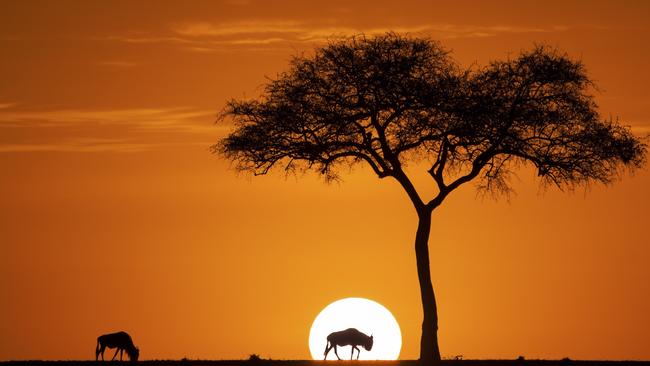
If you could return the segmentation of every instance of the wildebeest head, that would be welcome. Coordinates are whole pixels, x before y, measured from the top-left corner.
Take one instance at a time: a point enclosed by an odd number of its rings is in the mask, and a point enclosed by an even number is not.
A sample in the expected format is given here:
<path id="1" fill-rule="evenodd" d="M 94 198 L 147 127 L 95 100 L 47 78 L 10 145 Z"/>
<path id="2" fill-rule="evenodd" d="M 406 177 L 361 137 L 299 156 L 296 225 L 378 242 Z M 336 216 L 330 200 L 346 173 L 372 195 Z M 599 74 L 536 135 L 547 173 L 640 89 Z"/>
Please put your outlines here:
<path id="1" fill-rule="evenodd" d="M 131 348 L 133 349 L 128 349 L 126 350 L 129 357 L 131 361 L 138 361 L 139 355 L 139 349 L 136 347 Z"/>
<path id="2" fill-rule="evenodd" d="M 371 335 L 371 336 L 367 338 L 366 343 L 363 345 L 366 350 L 369 351 L 372 349 L 374 340 L 373 339 L 373 335 Z"/>

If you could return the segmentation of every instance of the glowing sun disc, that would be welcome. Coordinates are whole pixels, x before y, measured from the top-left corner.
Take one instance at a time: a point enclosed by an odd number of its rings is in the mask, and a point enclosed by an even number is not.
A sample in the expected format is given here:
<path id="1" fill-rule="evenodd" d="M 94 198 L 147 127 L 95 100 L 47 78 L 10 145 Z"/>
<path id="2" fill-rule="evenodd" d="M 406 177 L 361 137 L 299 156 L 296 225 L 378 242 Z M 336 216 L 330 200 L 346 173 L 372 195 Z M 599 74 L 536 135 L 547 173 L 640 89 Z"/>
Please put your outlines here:
<path id="1" fill-rule="evenodd" d="M 372 335 L 374 341 L 372 349 L 368 351 L 362 346 L 357 347 L 361 350 L 359 360 L 397 360 L 401 351 L 402 339 L 399 325 L 389 310 L 377 302 L 362 298 L 346 298 L 334 302 L 325 307 L 316 317 L 311 327 L 309 338 L 309 346 L 312 358 L 316 360 L 322 360 L 327 342 L 327 337 L 330 333 L 351 328 L 355 328 L 368 336 Z M 352 346 L 338 347 L 338 353 L 342 360 L 350 359 Z M 327 356 L 327 360 L 338 360 L 332 349 Z M 356 350 L 354 356 L 356 360 Z"/>

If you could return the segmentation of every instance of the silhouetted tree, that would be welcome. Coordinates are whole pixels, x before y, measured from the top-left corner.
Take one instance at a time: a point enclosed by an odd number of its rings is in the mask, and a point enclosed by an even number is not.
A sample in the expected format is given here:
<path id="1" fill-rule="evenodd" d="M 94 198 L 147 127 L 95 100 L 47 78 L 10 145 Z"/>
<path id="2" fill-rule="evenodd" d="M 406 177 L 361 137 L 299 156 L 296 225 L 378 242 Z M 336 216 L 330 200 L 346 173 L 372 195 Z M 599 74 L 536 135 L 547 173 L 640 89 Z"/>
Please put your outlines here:
<path id="1" fill-rule="evenodd" d="M 494 62 L 483 68 L 461 70 L 442 47 L 434 41 L 390 33 L 372 38 L 358 36 L 330 43 L 310 56 L 297 56 L 291 62 L 290 69 L 267 83 L 262 98 L 255 100 L 230 100 L 220 118 L 231 118 L 236 126 L 231 134 L 212 147 L 212 151 L 232 160 L 238 169 L 263 175 L 276 166 L 289 172 L 314 170 L 329 180 L 337 178 L 338 168 L 364 162 L 381 178 L 391 178 L 400 183 L 413 205 L 418 217 L 415 248 L 423 311 L 420 359 L 426 361 L 440 360 L 437 336 L 438 324 L 436 302 L 431 280 L 428 247 L 432 213 L 450 193 L 465 183 L 476 180 L 480 190 L 497 193 L 509 190 L 508 177 L 517 166 L 529 163 L 535 167 L 542 181 L 564 189 L 596 182 L 608 183 L 626 168 L 633 169 L 644 164 L 646 145 L 618 122 L 600 119 L 591 91 L 593 86 L 582 64 L 555 50 L 540 46 L 513 59 Z M 404 169 L 406 162 L 425 164 L 438 192 L 430 200 L 421 197 Z"/>

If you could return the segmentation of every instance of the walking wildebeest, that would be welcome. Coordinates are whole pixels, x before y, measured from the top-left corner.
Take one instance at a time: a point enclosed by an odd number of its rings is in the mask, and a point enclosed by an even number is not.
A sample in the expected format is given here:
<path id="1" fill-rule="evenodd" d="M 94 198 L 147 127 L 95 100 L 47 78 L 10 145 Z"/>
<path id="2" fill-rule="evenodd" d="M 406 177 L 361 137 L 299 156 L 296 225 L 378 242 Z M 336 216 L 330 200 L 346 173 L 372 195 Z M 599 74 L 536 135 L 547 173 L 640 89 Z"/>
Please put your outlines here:
<path id="1" fill-rule="evenodd" d="M 115 353 L 111 361 L 114 360 L 118 352 L 120 353 L 120 362 L 122 359 L 123 353 L 125 350 L 131 361 L 137 361 L 139 357 L 139 350 L 133 343 L 132 338 L 125 332 L 121 331 L 119 332 L 102 335 L 97 338 L 96 357 L 97 362 L 100 353 L 103 361 L 105 348 L 117 348 Z"/>
<path id="2" fill-rule="evenodd" d="M 345 346 L 350 345 L 352 346 L 351 359 L 352 361 L 355 348 L 358 352 L 357 357 L 358 361 L 361 352 L 357 346 L 361 345 L 368 351 L 372 350 L 373 342 L 373 336 L 368 336 L 354 328 L 348 328 L 348 329 L 341 331 L 331 333 L 327 338 L 327 343 L 324 355 L 326 360 L 328 352 L 334 347 L 335 354 L 340 361 L 340 358 L 337 352 L 337 346 Z"/>

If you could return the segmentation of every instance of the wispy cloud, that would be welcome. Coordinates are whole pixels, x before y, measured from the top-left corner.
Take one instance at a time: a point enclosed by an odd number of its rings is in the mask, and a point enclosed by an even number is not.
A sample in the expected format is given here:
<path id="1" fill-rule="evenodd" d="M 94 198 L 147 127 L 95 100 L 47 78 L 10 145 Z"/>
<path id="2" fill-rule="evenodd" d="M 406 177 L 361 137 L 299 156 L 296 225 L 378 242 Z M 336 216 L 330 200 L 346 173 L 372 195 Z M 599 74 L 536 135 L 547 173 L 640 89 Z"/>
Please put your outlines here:
<path id="1" fill-rule="evenodd" d="M 495 36 L 506 33 L 541 33 L 565 31 L 570 28 L 563 26 L 541 27 L 526 27 L 506 25 L 492 25 L 488 26 L 476 25 L 436 24 L 424 24 L 413 26 L 390 26 L 367 28 L 352 27 L 335 24 L 315 26 L 296 21 L 257 21 L 214 23 L 200 22 L 183 24 L 172 27 L 172 31 L 180 36 L 191 37 L 231 37 L 230 42 L 242 38 L 249 38 L 254 35 L 268 38 L 268 34 L 285 35 L 276 39 L 283 40 L 323 41 L 333 36 L 346 36 L 363 33 L 369 35 L 381 34 L 390 31 L 405 33 L 432 33 L 442 38 L 477 37 Z M 190 40 L 184 37 L 185 42 Z"/>
<path id="2" fill-rule="evenodd" d="M 70 139 L 64 141 L 44 143 L 26 143 L 22 144 L 18 143 L 0 144 L 0 153 L 15 152 L 137 152 L 149 150 L 151 146 L 150 144 L 134 143 L 126 140 L 100 139 Z"/>
<path id="3" fill-rule="evenodd" d="M 82 124 L 105 125 L 118 125 L 135 127 L 145 129 L 168 129 L 188 131 L 195 131 L 204 127 L 196 124 L 196 120 L 216 115 L 215 111 L 198 110 L 180 107 L 182 108 L 155 108 L 121 109 L 112 110 L 108 109 L 95 110 L 71 109 L 36 111 L 25 110 L 19 111 L 0 111 L 0 127 L 9 125 L 18 126 L 40 126 L 49 125 L 66 126 Z"/>
<path id="4" fill-rule="evenodd" d="M 175 33 L 185 36 L 195 37 L 216 36 L 227 36 L 253 34 L 278 33 L 293 34 L 305 32 L 307 28 L 301 23 L 294 21 L 245 21 L 243 22 L 233 22 L 215 23 L 201 22 L 189 23 L 173 26 L 172 29 Z"/>
<path id="5" fill-rule="evenodd" d="M 293 20 L 248 20 L 246 21 L 218 22 L 186 22 L 172 25 L 164 35 L 145 35 L 111 36 L 110 39 L 131 43 L 145 43 L 174 44 L 188 50 L 203 52 L 223 50 L 229 47 L 253 47 L 287 45 L 298 43 L 315 43 L 324 42 L 330 39 L 358 34 L 375 35 L 391 31 L 415 34 L 426 34 L 439 39 L 496 37 L 503 34 L 564 32 L 571 28 L 560 25 L 545 27 L 528 27 L 509 25 L 466 25 L 437 23 L 411 26 L 390 25 L 368 28 L 355 27 L 330 21 L 326 23 L 316 24 Z"/>
<path id="6" fill-rule="evenodd" d="M 564 32 L 571 28 L 564 26 L 538 27 L 526 27 L 507 25 L 493 25 L 489 26 L 469 25 L 436 24 L 432 26 L 427 30 L 440 38 L 445 38 L 449 39 L 458 38 L 476 38 L 493 37 L 505 34 L 542 33 Z"/>
<path id="7" fill-rule="evenodd" d="M 650 136 L 650 124 L 638 124 L 631 126 L 631 128 L 632 132 L 637 134 L 640 135 L 646 135 Z"/>
<path id="8" fill-rule="evenodd" d="M 12 107 L 16 105 L 16 103 L 0 103 L 0 109 L 4 109 Z"/>
<path id="9" fill-rule="evenodd" d="M 191 44 L 195 44 L 196 42 L 190 39 L 187 39 L 175 36 L 134 36 L 129 35 L 125 36 L 116 36 L 100 37 L 96 37 L 93 39 L 106 40 L 114 40 L 129 43 L 172 43 Z"/>
<path id="10" fill-rule="evenodd" d="M 216 112 L 212 110 L 204 110 L 189 108 L 153 108 L 84 110 L 80 109 L 48 110 L 19 110 L 8 108 L 0 108 L 0 152 L 51 151 L 106 152 L 131 152 L 151 149 L 163 146 L 200 144 L 207 146 L 224 127 L 215 127 L 214 123 Z"/>
<path id="11" fill-rule="evenodd" d="M 136 66 L 136 63 L 132 62 L 124 61 L 105 61 L 98 63 L 102 66 L 115 67 L 121 68 L 128 67 L 132 67 Z"/>

